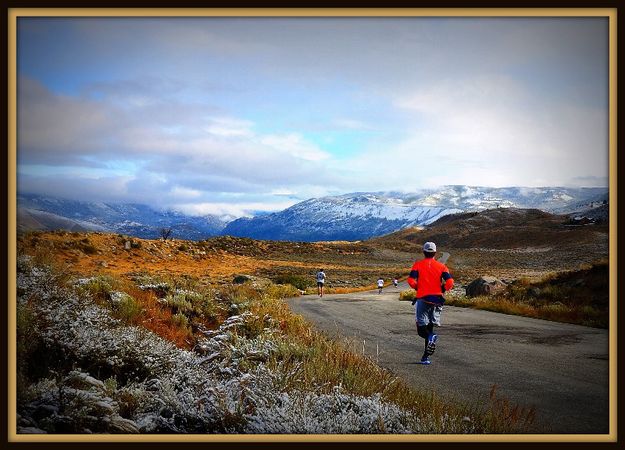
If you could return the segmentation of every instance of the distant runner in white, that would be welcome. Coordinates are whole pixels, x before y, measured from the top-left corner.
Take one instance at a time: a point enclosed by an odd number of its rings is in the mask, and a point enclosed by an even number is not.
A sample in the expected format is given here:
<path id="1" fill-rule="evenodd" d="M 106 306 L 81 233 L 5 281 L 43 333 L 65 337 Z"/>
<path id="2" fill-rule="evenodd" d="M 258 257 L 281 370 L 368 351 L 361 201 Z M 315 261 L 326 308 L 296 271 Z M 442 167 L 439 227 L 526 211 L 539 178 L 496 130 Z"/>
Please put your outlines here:
<path id="1" fill-rule="evenodd" d="M 326 276 L 323 270 L 324 269 L 319 269 L 319 270 L 316 275 L 317 284 L 319 297 L 323 297 L 323 289 Z"/>
<path id="2" fill-rule="evenodd" d="M 382 289 L 384 285 L 384 280 L 381 278 L 380 277 L 377 281 L 377 283 L 380 295 L 382 293 Z"/>

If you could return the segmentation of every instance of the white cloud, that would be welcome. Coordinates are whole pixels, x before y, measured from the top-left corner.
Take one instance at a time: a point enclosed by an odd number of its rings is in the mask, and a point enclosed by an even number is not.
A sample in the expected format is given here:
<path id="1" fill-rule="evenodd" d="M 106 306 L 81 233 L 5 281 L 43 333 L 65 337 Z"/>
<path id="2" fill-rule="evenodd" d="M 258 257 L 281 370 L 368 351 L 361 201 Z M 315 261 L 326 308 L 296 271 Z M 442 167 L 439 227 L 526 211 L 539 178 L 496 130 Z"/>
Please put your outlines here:
<path id="1" fill-rule="evenodd" d="M 213 135 L 223 137 L 252 137 L 253 133 L 252 128 L 254 124 L 250 121 L 231 118 L 218 117 L 216 118 L 211 118 L 208 125 L 204 128 L 206 132 Z"/>
<path id="2" fill-rule="evenodd" d="M 21 167 L 49 166 L 49 174 L 60 171 L 75 179 L 69 181 L 62 176 L 44 178 L 49 182 L 73 186 L 70 192 L 93 192 L 79 187 L 87 177 L 86 168 L 96 164 L 107 168 L 107 173 L 115 174 L 116 163 L 122 166 L 127 199 L 172 205 L 191 200 L 201 203 L 207 195 L 224 192 L 240 192 L 248 194 L 288 188 L 290 192 L 298 191 L 297 187 L 317 183 L 325 189 L 338 174 L 323 174 L 320 164 L 331 158 L 330 154 L 297 133 L 281 133 L 264 134 L 256 131 L 252 121 L 224 115 L 214 115 L 214 108 L 177 102 L 174 106 L 175 113 L 168 116 L 157 110 L 169 105 L 152 91 L 148 107 L 133 103 L 120 106 L 122 96 L 115 95 L 95 101 L 87 97 L 63 96 L 52 93 L 37 82 L 20 78 L 20 123 L 18 149 L 18 160 Z M 41 188 L 45 183 L 38 183 L 29 177 L 29 186 Z M 128 82 L 123 82 L 122 91 L 127 88 Z M 112 92 L 115 88 L 110 84 L 107 89 Z"/>
<path id="3" fill-rule="evenodd" d="M 186 214 L 199 216 L 211 214 L 212 215 L 238 217 L 250 217 L 259 211 L 265 211 L 269 212 L 282 210 L 291 206 L 297 201 L 283 201 L 281 202 L 256 202 L 228 203 L 184 203 L 173 206 L 173 208 Z"/>
<path id="4" fill-rule="evenodd" d="M 395 18 L 199 19 L 109 19 L 25 20 L 20 38 L 31 43 L 20 47 L 18 164 L 64 172 L 66 176 L 45 177 L 45 170 L 29 171 L 23 182 L 39 189 L 170 205 L 202 205 L 206 208 L 240 213 L 288 196 L 303 198 L 359 190 L 410 189 L 437 184 L 523 185 L 575 184 L 607 179 L 606 62 L 606 21 L 598 19 L 531 19 Z M 116 161 L 129 162 L 119 177 L 104 178 L 95 168 L 89 181 L 83 167 L 106 167 L 106 175 L 116 172 Z M 64 94 L 53 92 L 44 86 L 62 86 Z M 37 73 L 41 83 L 25 77 Z M 221 195 L 232 195 L 229 203 Z M 233 205 L 242 202 L 251 208 Z"/>
<path id="5" fill-rule="evenodd" d="M 288 154 L 294 157 L 307 161 L 320 161 L 330 159 L 330 154 L 324 151 L 314 144 L 307 141 L 298 133 L 280 134 L 269 135 L 259 138 L 260 143 L 269 147 Z"/>
<path id="6" fill-rule="evenodd" d="M 202 192 L 196 189 L 192 189 L 176 186 L 171 190 L 171 195 L 177 198 L 184 199 L 189 199 L 189 200 L 201 198 L 202 196 Z"/>
<path id="7" fill-rule="evenodd" d="M 442 80 L 397 99 L 395 103 L 399 108 L 413 113 L 414 129 L 404 140 L 385 153 L 394 161 L 414 161 L 409 170 L 398 169 L 408 178 L 411 172 L 424 181 L 434 184 L 462 184 L 504 186 L 517 185 L 539 186 L 559 184 L 576 185 L 575 177 L 581 175 L 601 177 L 607 175 L 608 148 L 607 135 L 607 111 L 599 108 L 538 97 L 533 91 L 508 77 L 496 75 L 463 80 L 457 78 Z M 375 153 L 364 157 L 363 167 L 376 157 Z"/>

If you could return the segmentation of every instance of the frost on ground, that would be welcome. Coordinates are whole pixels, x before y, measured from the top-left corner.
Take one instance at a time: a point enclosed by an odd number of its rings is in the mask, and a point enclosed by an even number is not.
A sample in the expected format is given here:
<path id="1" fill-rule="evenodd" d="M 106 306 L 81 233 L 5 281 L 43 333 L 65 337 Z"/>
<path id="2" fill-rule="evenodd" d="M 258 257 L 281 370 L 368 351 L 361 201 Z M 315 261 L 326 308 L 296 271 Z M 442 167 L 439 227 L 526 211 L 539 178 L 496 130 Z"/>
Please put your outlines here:
<path id="1" fill-rule="evenodd" d="M 365 397 L 352 395 L 339 386 L 326 394 L 283 389 L 284 380 L 298 376 L 295 369 L 269 370 L 265 363 L 280 345 L 290 345 L 269 316 L 265 318 L 266 327 L 260 335 L 250 338 L 237 333 L 253 317 L 249 311 L 230 317 L 216 330 L 207 332 L 192 351 L 183 350 L 141 327 L 127 326 L 112 316 L 107 308 L 98 304 L 78 288 L 85 281 L 63 284 L 49 270 L 31 266 L 27 259 L 18 261 L 18 365 L 25 376 L 18 376 L 17 433 L 398 433 L 472 433 L 470 421 L 445 416 L 428 420 L 383 401 L 379 395 Z"/>

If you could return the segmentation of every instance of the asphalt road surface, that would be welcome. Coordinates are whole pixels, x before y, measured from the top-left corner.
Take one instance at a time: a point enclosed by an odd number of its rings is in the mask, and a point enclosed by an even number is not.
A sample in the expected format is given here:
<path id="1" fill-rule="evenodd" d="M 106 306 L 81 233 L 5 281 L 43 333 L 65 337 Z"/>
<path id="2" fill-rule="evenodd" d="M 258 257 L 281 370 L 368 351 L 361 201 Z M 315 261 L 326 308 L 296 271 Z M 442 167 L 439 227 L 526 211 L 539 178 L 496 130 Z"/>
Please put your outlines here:
<path id="1" fill-rule="evenodd" d="M 334 337 L 347 337 L 360 352 L 364 346 L 366 353 L 417 389 L 430 389 L 445 398 L 469 402 L 487 402 L 492 387 L 496 384 L 498 395 L 522 406 L 535 406 L 536 414 L 533 432 L 567 434 L 605 434 L 609 432 L 609 371 L 608 362 L 609 346 L 607 330 L 444 305 L 440 327 L 434 329 L 440 337 L 430 366 L 416 364 L 423 352 L 423 339 L 417 336 L 414 317 L 414 308 L 409 301 L 399 301 L 399 291 L 409 288 L 404 281 L 397 287 L 386 287 L 381 295 L 376 291 L 336 295 L 309 295 L 287 300 L 291 309 Z"/>

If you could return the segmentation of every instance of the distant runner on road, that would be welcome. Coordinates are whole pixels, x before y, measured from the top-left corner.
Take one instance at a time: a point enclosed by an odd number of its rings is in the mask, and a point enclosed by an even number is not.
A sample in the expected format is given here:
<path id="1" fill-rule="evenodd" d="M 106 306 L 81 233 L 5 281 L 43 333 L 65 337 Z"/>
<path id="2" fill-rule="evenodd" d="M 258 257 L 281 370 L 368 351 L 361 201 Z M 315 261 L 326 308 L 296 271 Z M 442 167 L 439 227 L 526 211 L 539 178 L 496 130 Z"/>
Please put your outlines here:
<path id="1" fill-rule="evenodd" d="M 319 297 L 323 297 L 323 289 L 326 276 L 322 268 L 320 268 L 316 275 L 317 286 L 318 288 L 318 293 Z"/>
<path id="2" fill-rule="evenodd" d="M 433 333 L 434 325 L 440 326 L 440 320 L 444 299 L 442 294 L 453 287 L 454 281 L 446 265 L 435 260 L 436 246 L 434 242 L 426 242 L 423 246 L 424 259 L 416 261 L 412 267 L 407 282 L 416 291 L 413 306 L 416 302 L 415 317 L 418 335 L 425 339 L 425 346 L 424 353 L 420 361 L 421 364 L 431 364 L 429 357 L 435 352 L 438 335 Z"/>
<path id="3" fill-rule="evenodd" d="M 393 280 L 393 284 L 396 289 L 398 286 L 398 282 L 397 278 L 394 278 Z"/>
<path id="4" fill-rule="evenodd" d="M 381 277 L 377 280 L 377 284 L 379 291 L 380 295 L 382 292 L 382 290 L 384 285 L 384 281 Z"/>

